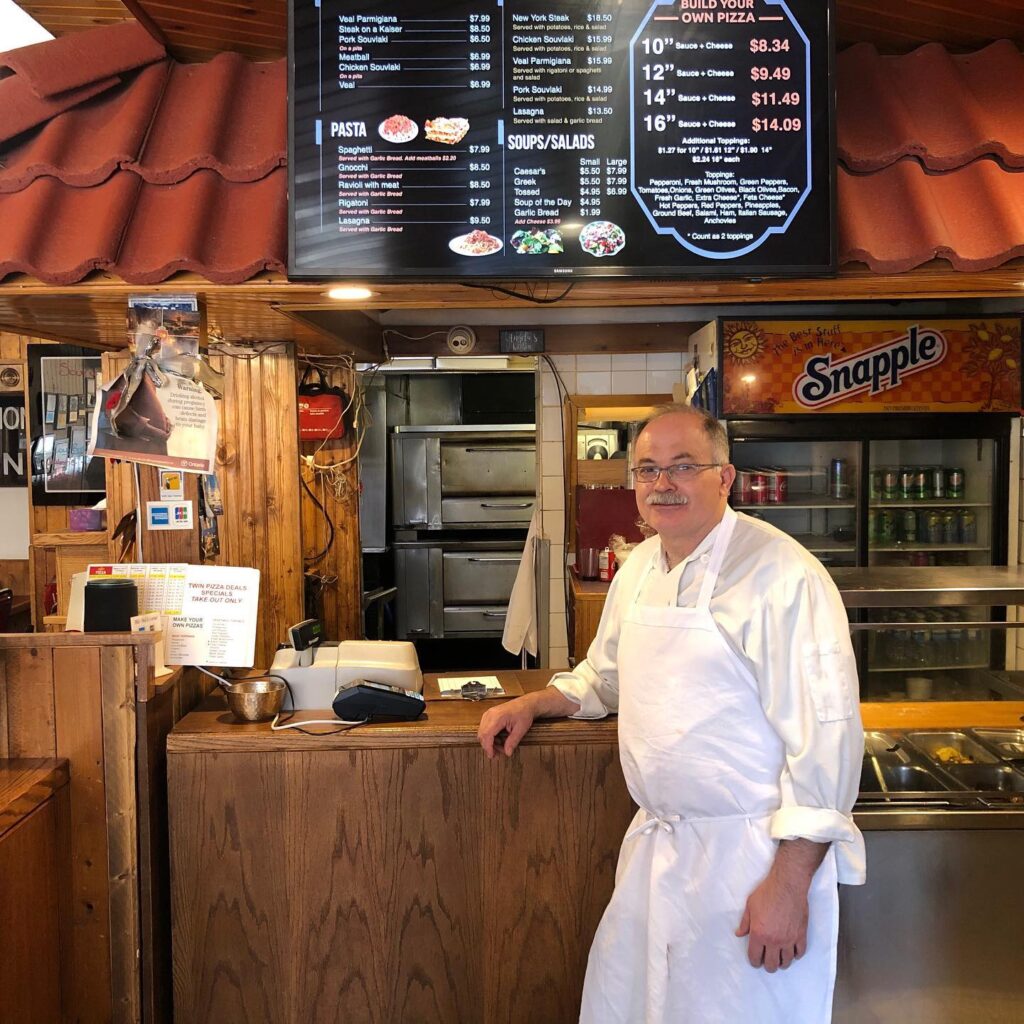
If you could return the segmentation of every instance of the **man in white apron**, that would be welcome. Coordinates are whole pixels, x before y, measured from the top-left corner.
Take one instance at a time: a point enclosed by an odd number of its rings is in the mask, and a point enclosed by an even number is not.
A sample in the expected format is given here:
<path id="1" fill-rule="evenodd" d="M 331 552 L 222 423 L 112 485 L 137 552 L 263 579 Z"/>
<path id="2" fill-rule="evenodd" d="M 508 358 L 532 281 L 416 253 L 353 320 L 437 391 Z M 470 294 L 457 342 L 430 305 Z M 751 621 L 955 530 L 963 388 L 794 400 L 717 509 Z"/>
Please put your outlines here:
<path id="1" fill-rule="evenodd" d="M 486 711 L 478 732 L 486 754 L 511 754 L 537 717 L 598 718 L 617 710 L 621 762 L 629 791 L 640 808 L 622 843 L 614 892 L 591 947 L 580 1019 L 587 1024 L 828 1024 L 835 981 L 839 883 L 864 883 L 864 841 L 850 814 L 857 793 L 863 748 L 855 665 L 842 601 L 826 570 L 803 547 L 775 528 L 729 509 L 727 499 L 735 476 L 724 428 L 709 415 L 684 407 L 664 407 L 648 422 L 636 441 L 633 471 L 639 512 L 658 535 L 637 546 L 612 583 L 597 635 L 585 659 L 570 673 L 558 673 L 546 689 Z"/>

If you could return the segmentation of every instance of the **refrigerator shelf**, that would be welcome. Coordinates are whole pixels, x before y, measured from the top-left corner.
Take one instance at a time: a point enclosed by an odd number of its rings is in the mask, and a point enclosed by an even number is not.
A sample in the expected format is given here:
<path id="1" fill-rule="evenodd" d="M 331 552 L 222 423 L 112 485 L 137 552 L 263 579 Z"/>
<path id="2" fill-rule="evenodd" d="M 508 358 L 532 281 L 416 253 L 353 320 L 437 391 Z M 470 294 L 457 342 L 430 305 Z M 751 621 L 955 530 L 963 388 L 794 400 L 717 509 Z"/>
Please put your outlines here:
<path id="1" fill-rule="evenodd" d="M 764 504 L 737 504 L 732 507 L 736 510 L 743 511 L 753 510 L 755 511 L 776 510 L 823 509 L 856 509 L 855 503 L 821 497 L 804 500 Z"/>
<path id="2" fill-rule="evenodd" d="M 883 673 L 895 673 L 914 674 L 926 671 L 952 671 L 966 669 L 988 669 L 990 664 L 986 661 L 971 662 L 952 664 L 945 664 L 883 667 L 868 665 L 868 674 Z"/>
<path id="3" fill-rule="evenodd" d="M 837 541 L 828 536 L 791 534 L 791 537 L 811 552 L 854 552 L 856 545 L 852 542 L 843 542 Z"/>
<path id="4" fill-rule="evenodd" d="M 971 545 L 938 543 L 934 544 L 905 544 L 901 543 L 884 545 L 876 542 L 870 542 L 869 553 L 929 552 L 958 551 L 990 551 L 988 544 L 975 544 Z"/>
<path id="5" fill-rule="evenodd" d="M 870 508 L 904 509 L 913 508 L 991 508 L 991 504 L 986 502 L 971 502 L 953 499 L 930 499 L 926 500 L 914 500 L 872 501 L 868 504 Z"/>

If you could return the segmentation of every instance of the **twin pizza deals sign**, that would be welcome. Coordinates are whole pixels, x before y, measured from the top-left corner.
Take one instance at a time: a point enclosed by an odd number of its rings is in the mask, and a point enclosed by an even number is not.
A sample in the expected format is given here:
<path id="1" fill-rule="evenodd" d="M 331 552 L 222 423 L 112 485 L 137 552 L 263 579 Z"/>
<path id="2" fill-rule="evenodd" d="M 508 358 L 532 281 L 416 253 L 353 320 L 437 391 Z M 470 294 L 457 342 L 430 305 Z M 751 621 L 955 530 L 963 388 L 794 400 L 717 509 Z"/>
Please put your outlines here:
<path id="1" fill-rule="evenodd" d="M 1013 317 L 906 321 L 816 321 L 724 320 L 720 322 L 724 409 L 727 416 L 844 413 L 1020 412 L 1021 402 L 1021 322 Z"/>

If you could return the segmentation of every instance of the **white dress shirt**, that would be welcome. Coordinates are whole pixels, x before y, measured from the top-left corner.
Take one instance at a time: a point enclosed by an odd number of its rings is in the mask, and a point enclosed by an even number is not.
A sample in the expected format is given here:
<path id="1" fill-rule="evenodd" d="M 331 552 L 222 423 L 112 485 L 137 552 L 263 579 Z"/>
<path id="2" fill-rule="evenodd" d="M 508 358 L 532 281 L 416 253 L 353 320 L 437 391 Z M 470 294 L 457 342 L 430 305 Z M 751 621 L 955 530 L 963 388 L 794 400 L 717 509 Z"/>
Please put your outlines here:
<path id="1" fill-rule="evenodd" d="M 863 751 L 857 675 L 845 610 L 835 585 L 821 563 L 790 537 L 770 525 L 727 508 L 725 515 L 738 517 L 709 608 L 724 639 L 757 680 L 763 712 L 785 746 L 786 762 L 780 782 L 781 802 L 771 821 L 771 835 L 777 839 L 803 838 L 835 844 L 839 882 L 862 885 L 865 875 L 864 841 L 850 814 L 858 793 Z M 611 584 L 598 630 L 586 658 L 570 672 L 557 673 L 549 683 L 580 706 L 575 718 L 600 718 L 618 709 L 617 644 L 625 607 L 641 582 L 637 600 L 642 605 L 694 607 L 714 540 L 721 526 L 716 526 L 687 558 L 670 570 L 657 536 L 637 546 Z M 655 550 L 654 568 L 641 580 Z M 652 665 L 652 676 L 668 667 Z"/>

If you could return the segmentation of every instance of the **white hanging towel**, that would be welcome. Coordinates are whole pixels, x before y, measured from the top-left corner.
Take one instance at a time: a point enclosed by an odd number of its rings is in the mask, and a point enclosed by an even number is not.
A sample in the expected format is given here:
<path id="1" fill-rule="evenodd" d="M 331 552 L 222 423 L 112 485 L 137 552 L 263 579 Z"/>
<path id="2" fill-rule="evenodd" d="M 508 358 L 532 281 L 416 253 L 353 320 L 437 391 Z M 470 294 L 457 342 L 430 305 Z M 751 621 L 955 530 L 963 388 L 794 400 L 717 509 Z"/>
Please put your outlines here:
<path id="1" fill-rule="evenodd" d="M 533 657 L 538 655 L 536 586 L 534 556 L 536 542 L 540 536 L 540 513 L 538 509 L 532 516 L 522 556 L 510 597 L 501 646 L 512 654 L 518 654 L 525 648 Z"/>

